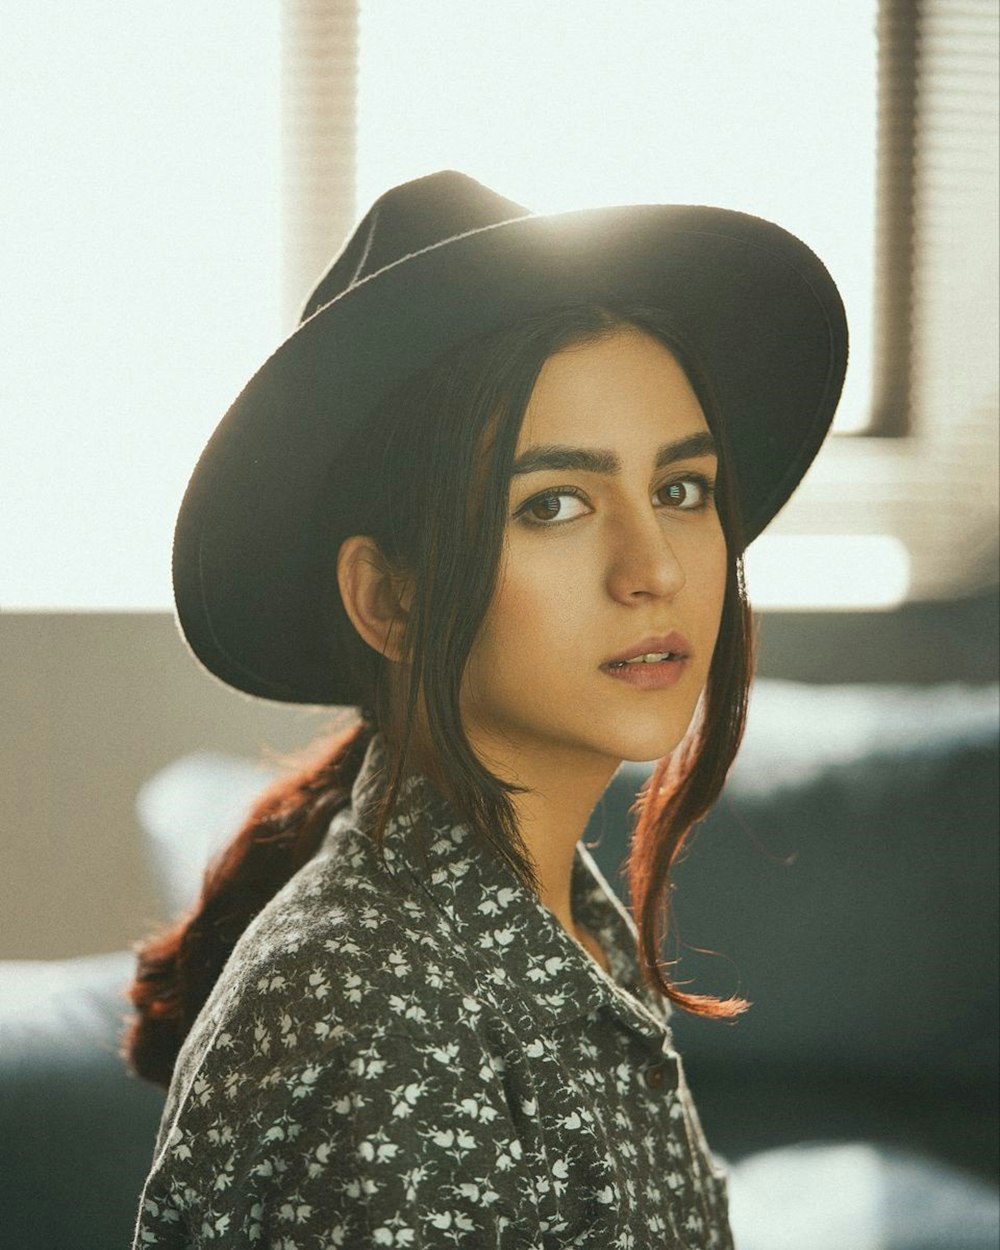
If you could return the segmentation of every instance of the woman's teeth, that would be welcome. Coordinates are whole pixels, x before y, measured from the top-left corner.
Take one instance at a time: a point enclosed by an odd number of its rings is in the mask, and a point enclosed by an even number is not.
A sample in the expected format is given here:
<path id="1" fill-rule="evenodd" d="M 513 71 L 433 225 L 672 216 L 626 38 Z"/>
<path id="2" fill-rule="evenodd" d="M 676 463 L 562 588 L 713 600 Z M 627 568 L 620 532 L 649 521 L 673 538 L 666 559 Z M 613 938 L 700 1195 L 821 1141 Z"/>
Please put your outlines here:
<path id="1" fill-rule="evenodd" d="M 628 660 L 611 662 L 609 667 L 614 668 L 618 668 L 633 664 L 644 663 L 654 663 L 672 660 L 676 658 L 674 653 L 649 653 Z"/>

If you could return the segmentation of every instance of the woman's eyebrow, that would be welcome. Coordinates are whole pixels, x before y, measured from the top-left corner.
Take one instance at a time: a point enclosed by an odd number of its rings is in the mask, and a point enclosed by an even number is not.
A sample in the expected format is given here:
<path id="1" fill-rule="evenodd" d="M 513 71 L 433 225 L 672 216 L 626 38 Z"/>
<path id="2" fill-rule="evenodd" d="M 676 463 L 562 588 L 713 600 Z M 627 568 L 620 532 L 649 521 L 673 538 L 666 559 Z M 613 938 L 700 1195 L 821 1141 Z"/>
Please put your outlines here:
<path id="1" fill-rule="evenodd" d="M 546 470 L 571 470 L 591 472 L 611 476 L 621 472 L 621 461 L 613 451 L 605 449 L 594 449 L 555 444 L 543 444 L 528 448 L 514 460 L 511 477 Z M 717 455 L 714 438 L 707 430 L 665 444 L 658 449 L 655 459 L 655 469 L 661 469 L 678 460 Z"/>

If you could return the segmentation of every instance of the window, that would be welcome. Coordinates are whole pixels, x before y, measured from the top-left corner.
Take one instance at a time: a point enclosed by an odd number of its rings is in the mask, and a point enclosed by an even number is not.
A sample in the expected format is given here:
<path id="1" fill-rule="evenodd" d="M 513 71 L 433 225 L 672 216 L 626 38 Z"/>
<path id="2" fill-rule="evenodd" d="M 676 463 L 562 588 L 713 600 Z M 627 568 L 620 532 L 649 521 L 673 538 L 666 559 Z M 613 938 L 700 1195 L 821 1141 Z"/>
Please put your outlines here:
<path id="1" fill-rule="evenodd" d="M 186 479 L 207 436 L 245 380 L 290 326 L 306 292 L 352 224 L 357 209 L 397 180 L 456 165 L 539 211 L 647 198 L 725 203 L 775 218 L 804 237 L 826 260 L 844 293 L 852 329 L 852 359 L 838 428 L 858 435 L 829 440 L 797 496 L 751 552 L 751 590 L 762 605 L 789 605 L 772 571 L 784 571 L 804 607 L 833 606 L 808 587 L 807 573 L 840 565 L 843 608 L 962 594 L 996 581 L 997 417 L 997 102 L 998 18 L 994 0 L 859 0 L 808 6 L 789 0 L 621 0 L 501 0 L 474 4 L 466 0 L 261 0 L 251 14 L 234 0 L 149 7 L 122 0 L 9 0 L 0 14 L 6 69 L 0 80 L 1 211 L 0 282 L 8 307 L 0 388 L 0 604 L 9 608 L 168 608 L 170 536 Z M 885 140 L 887 72 L 903 59 L 911 92 L 896 115 L 899 166 L 876 169 L 878 106 Z M 869 437 L 874 384 L 876 420 L 891 410 L 906 437 Z M 885 275 L 890 269 L 907 286 L 887 321 Z M 886 194 L 886 178 L 903 178 L 905 195 Z"/>
<path id="2" fill-rule="evenodd" d="M 279 6 L 275 1 L 248 7 L 233 0 L 148 5 L 125 0 L 5 0 L 0 17 L 5 72 L 0 77 L 0 219 L 0 289 L 4 303 L 3 369 L 0 373 L 0 601 L 4 608 L 166 608 L 170 603 L 170 546 L 177 507 L 194 461 L 220 415 L 280 335 Z"/>
<path id="3" fill-rule="evenodd" d="M 862 429 L 870 417 L 870 358 L 874 239 L 876 81 L 875 0 L 853 0 L 833 5 L 801 5 L 782 0 L 693 4 L 688 0 L 635 0 L 621 5 L 592 0 L 564 4 L 519 0 L 483 5 L 453 0 L 410 6 L 383 0 L 361 3 L 358 111 L 358 209 L 365 207 L 387 186 L 439 168 L 460 168 L 538 212 L 629 202 L 713 203 L 742 209 L 780 222 L 809 242 L 836 276 L 848 308 L 854 346 L 838 428 Z"/>

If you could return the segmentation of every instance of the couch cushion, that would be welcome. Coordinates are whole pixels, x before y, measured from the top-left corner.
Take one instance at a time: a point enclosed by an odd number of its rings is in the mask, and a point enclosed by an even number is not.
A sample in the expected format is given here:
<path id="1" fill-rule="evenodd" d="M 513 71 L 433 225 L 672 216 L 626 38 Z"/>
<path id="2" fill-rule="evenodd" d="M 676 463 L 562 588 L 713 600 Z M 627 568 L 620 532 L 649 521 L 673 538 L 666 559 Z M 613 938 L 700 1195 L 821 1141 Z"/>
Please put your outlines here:
<path id="1" fill-rule="evenodd" d="M 134 956 L 127 952 L 58 961 L 0 961 L 0 1206 L 5 1244 L 24 1250 L 52 1250 L 56 1247 L 119 1247 L 131 1244 L 140 1193 L 149 1165 L 163 1098 L 154 1088 L 128 1076 L 117 1049 L 126 1004 L 121 993 L 131 974 Z"/>
<path id="2" fill-rule="evenodd" d="M 196 751 L 179 758 L 147 779 L 137 795 L 136 808 L 153 875 L 170 916 L 188 909 L 199 891 L 203 871 L 210 859 L 241 826 L 255 797 L 274 779 L 275 772 L 250 759 L 212 751 Z"/>
<path id="3" fill-rule="evenodd" d="M 908 1151 L 886 1151 L 864 1142 L 835 1144 L 815 1143 L 763 1152 L 735 1165 L 730 1176 L 731 1222 L 736 1244 L 744 1250 L 996 1250 L 1000 1236 L 1000 1214 L 993 1186 Z"/>
<path id="4" fill-rule="evenodd" d="M 679 976 L 705 992 L 746 995 L 755 1005 L 733 1026 L 677 1013 L 676 1030 L 711 1141 L 733 1155 L 807 1137 L 875 1138 L 924 1148 L 991 1176 L 997 1169 L 997 688 L 802 688 L 772 682 L 757 691 L 745 748 L 718 805 L 699 829 L 686 860 L 676 871 L 675 913 L 682 942 Z M 628 767 L 616 778 L 591 827 L 604 833 L 595 853 L 613 879 L 625 848 L 617 830 L 642 769 Z M 714 959 L 690 947 L 719 952 Z"/>

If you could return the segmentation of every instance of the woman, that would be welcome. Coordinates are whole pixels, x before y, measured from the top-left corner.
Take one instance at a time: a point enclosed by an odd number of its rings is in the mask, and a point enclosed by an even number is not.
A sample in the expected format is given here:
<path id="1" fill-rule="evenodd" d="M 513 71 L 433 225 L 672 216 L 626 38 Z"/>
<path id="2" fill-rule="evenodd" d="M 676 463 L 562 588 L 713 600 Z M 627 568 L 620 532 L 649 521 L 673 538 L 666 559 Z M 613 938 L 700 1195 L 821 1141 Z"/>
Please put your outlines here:
<path id="1" fill-rule="evenodd" d="M 775 225 L 720 209 L 645 206 L 538 218 L 460 174 L 442 173 L 391 190 L 376 203 L 318 286 L 299 329 L 257 373 L 215 433 L 194 474 L 179 517 L 173 566 L 179 619 L 193 651 L 214 675 L 247 693 L 286 701 L 356 706 L 360 713 L 315 766 L 269 791 L 210 871 L 193 914 L 141 949 L 127 1054 L 138 1073 L 171 1087 L 136 1233 L 136 1246 L 729 1247 L 724 1178 L 706 1147 L 668 1028 L 669 1001 L 702 1014 L 731 1017 L 746 1005 L 681 992 L 661 957 L 668 873 L 690 827 L 714 802 L 741 739 L 751 644 L 739 555 L 795 489 L 831 422 L 846 367 L 846 329 L 835 285 L 810 250 Z M 639 801 L 628 870 L 637 930 L 577 839 L 621 760 L 660 759 Z"/>

